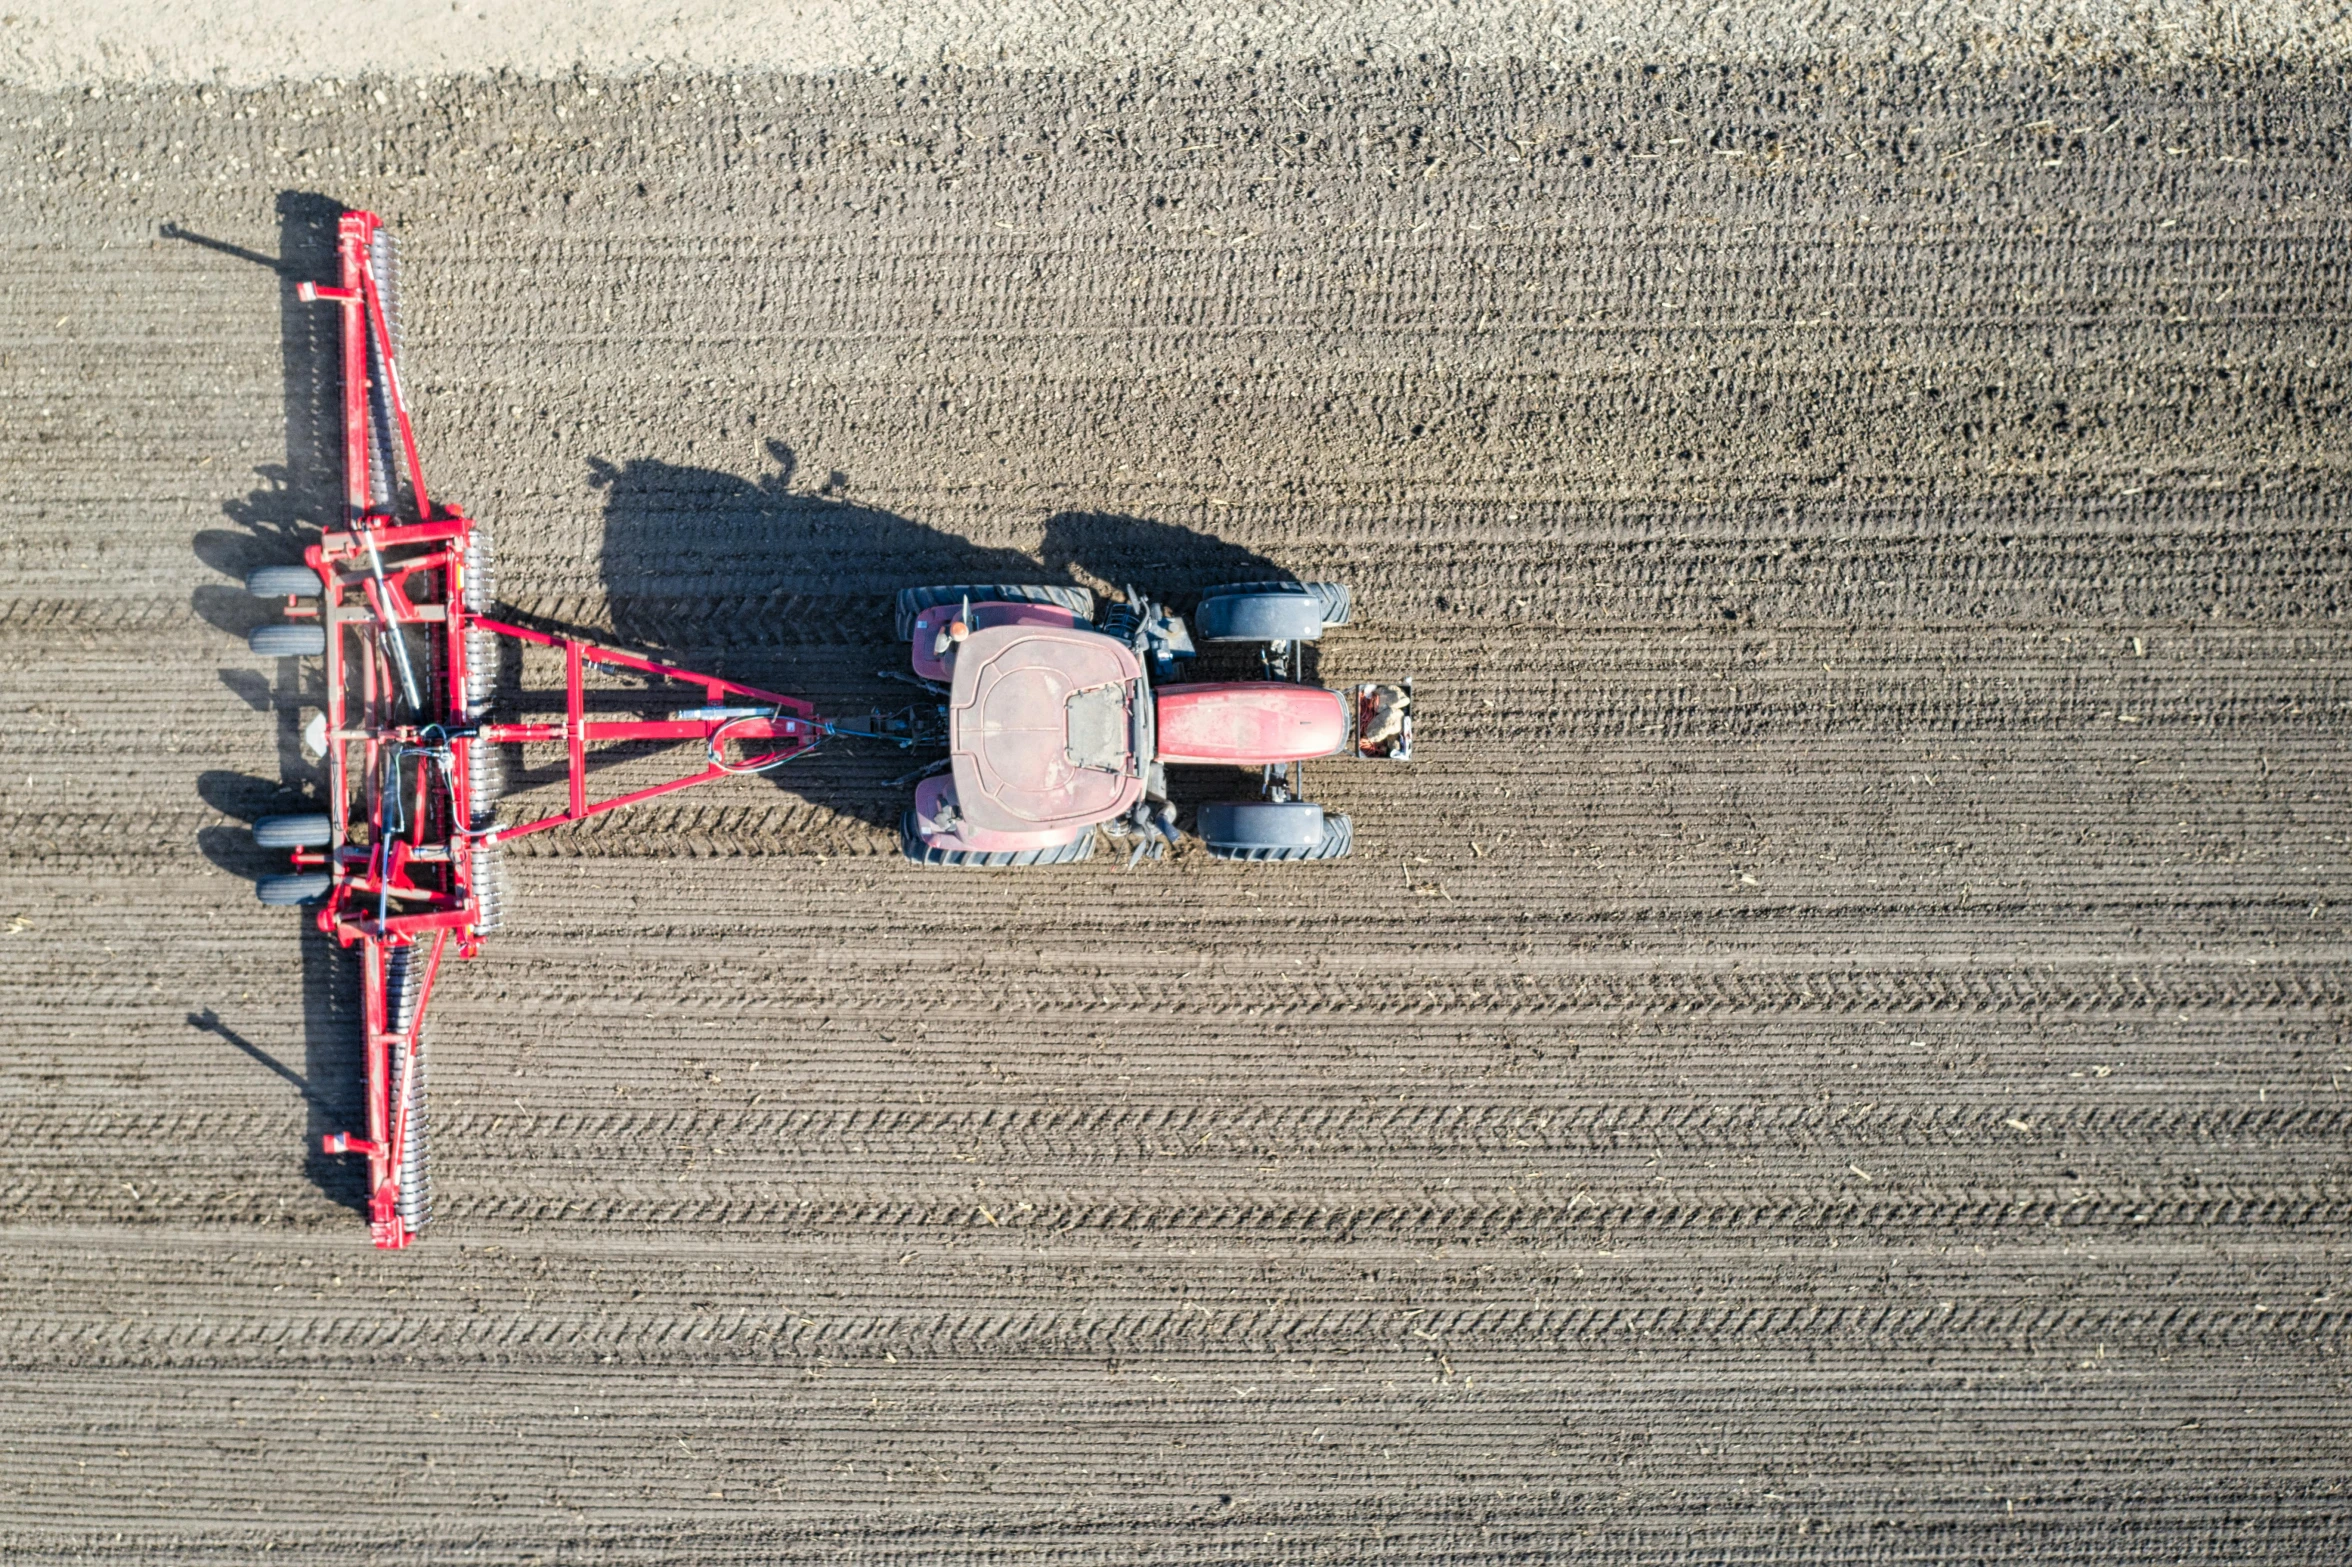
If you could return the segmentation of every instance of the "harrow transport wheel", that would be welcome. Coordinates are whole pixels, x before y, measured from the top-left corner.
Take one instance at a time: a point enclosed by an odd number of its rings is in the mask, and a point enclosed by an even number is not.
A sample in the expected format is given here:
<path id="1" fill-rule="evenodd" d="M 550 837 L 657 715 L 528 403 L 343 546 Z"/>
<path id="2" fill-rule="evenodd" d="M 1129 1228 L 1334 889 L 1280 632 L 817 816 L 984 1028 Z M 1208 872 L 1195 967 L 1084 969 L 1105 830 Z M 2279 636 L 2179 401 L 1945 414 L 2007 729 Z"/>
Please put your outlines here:
<path id="1" fill-rule="evenodd" d="M 323 583 L 319 574 L 308 566 L 292 565 L 272 565 L 257 568 L 248 574 L 245 586 L 254 597 L 269 599 L 288 597 L 317 597 L 323 593 Z"/>
<path id="2" fill-rule="evenodd" d="M 1352 847 L 1352 821 L 1348 816 L 1326 814 L 1320 806 L 1305 802 L 1236 802 L 1200 806 L 1197 830 L 1213 858 L 1240 861 L 1316 861 L 1346 858 Z"/>
<path id="3" fill-rule="evenodd" d="M 901 816 L 901 846 L 905 857 L 917 864 L 937 868 L 1003 868 L 1071 864 L 1091 858 L 1096 849 L 1097 835 L 1091 828 L 1072 842 L 1043 849 L 992 852 L 941 850 L 925 844 L 919 831 L 915 812 L 910 809 Z"/>
<path id="4" fill-rule="evenodd" d="M 1215 642 L 1260 641 L 1315 641 L 1324 630 L 1349 624 L 1350 591 L 1340 583 L 1268 582 L 1222 585 L 1204 592 L 1194 618 L 1194 630 L 1205 640 Z"/>
<path id="5" fill-rule="evenodd" d="M 477 522 L 471 531 L 463 558 L 463 601 L 467 609 L 474 614 L 487 614 L 496 603 L 494 554 L 489 528 Z"/>
<path id="6" fill-rule="evenodd" d="M 427 1050 L 421 1030 L 416 1040 L 412 1073 L 405 1049 L 396 1046 L 390 1053 L 390 1102 L 396 1122 L 404 1105 L 407 1113 L 407 1134 L 398 1171 L 398 1210 L 403 1226 L 412 1233 L 421 1230 L 431 1217 L 425 1096 Z M 414 946 L 395 946 L 386 955 L 386 1021 L 389 1028 L 404 1035 L 416 1018 L 416 986 L 422 982 L 422 963 Z"/>
<path id="7" fill-rule="evenodd" d="M 252 831 L 256 845 L 265 848 L 301 848 L 325 846 L 332 842 L 332 824 L 327 814 L 268 815 L 253 822 Z"/>
<path id="8" fill-rule="evenodd" d="M 968 584 L 901 589 L 896 598 L 896 639 L 907 642 L 912 639 L 914 622 L 923 610 L 944 604 L 956 604 L 968 598 L 973 602 L 1012 602 L 1054 605 L 1070 610 L 1079 620 L 1091 621 L 1094 615 L 1094 596 L 1088 588 L 1049 585 Z"/>
<path id="9" fill-rule="evenodd" d="M 325 628 L 319 624 L 279 623 L 256 627 L 248 635 L 249 648 L 254 654 L 265 657 L 291 657 L 316 656 L 325 652 L 326 636 Z"/>
<path id="10" fill-rule="evenodd" d="M 264 906 L 299 906 L 325 896 L 333 885 L 331 874 L 320 872 L 284 875 L 262 878 L 256 885 L 256 896 Z"/>

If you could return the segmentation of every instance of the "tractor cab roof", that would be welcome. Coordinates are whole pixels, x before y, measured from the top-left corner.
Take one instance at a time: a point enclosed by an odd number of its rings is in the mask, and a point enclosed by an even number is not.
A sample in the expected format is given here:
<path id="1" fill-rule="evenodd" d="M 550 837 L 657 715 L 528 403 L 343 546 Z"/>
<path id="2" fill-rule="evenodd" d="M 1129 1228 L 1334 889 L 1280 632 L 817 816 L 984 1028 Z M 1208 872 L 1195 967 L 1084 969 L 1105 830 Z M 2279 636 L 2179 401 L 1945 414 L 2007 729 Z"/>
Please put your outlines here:
<path id="1" fill-rule="evenodd" d="M 950 703 L 950 741 L 957 808 L 976 828 L 1007 832 L 1087 825 L 1126 811 L 1143 795 L 1142 769 L 1150 756 L 1151 699 L 1139 661 L 1127 645 L 1088 628 L 1010 624 L 974 630 L 956 654 Z"/>

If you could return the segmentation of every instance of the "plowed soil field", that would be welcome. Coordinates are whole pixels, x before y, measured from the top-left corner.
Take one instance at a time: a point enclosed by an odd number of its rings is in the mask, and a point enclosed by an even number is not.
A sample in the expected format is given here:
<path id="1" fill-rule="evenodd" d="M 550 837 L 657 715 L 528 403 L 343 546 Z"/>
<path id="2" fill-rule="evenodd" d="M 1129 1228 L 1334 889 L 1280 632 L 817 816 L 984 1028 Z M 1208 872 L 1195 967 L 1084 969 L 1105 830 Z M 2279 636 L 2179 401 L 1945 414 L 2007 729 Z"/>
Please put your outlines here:
<path id="1" fill-rule="evenodd" d="M 416 82 L 8 96 L 0 182 L 0 1557 L 12 1562 L 1536 1561 L 2348 1560 L 2351 634 L 2352 91 L 2339 75 L 2072 68 L 1449 68 L 1331 66 Z M 495 527 L 510 606 L 850 710 L 892 697 L 889 593 L 905 583 L 1039 579 L 1183 594 L 1269 569 L 1353 585 L 1359 621 L 1322 647 L 1324 677 L 1418 676 L 1418 758 L 1310 774 L 1357 828 L 1353 860 L 940 875 L 896 855 L 903 757 L 854 747 L 514 846 L 510 927 L 436 993 L 431 1040 L 438 1219 L 408 1253 L 369 1250 L 356 1162 L 306 1153 L 357 1101 L 353 976 L 299 918 L 255 905 L 249 821 L 317 787 L 297 742 L 312 676 L 248 656 L 243 579 L 333 516 L 329 319 L 291 291 L 326 272 L 338 205 L 378 209 L 401 235 L 407 370 L 431 479 Z"/>

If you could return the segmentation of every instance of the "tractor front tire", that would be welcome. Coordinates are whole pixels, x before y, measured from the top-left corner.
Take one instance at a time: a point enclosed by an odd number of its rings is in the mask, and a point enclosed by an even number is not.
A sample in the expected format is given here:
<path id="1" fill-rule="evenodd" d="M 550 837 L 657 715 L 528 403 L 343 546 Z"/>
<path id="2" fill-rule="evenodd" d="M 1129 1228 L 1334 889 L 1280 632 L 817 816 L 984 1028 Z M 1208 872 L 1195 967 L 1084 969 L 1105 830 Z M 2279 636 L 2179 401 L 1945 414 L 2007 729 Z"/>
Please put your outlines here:
<path id="1" fill-rule="evenodd" d="M 1320 806 L 1305 802 L 1233 802 L 1202 805 L 1196 828 L 1212 858 L 1248 862 L 1292 862 L 1334 860 L 1346 857 L 1352 848 L 1352 821 L 1348 816 L 1325 813 Z"/>
<path id="2" fill-rule="evenodd" d="M 906 811 L 901 820 L 901 848 L 906 858 L 919 865 L 936 868 L 1000 868 L 1063 865 L 1090 859 L 1096 850 L 1097 835 L 1091 828 L 1072 842 L 1043 849 L 989 852 L 944 850 L 925 845 L 913 810 Z"/>
<path id="3" fill-rule="evenodd" d="M 911 641 L 915 619 L 925 610 L 944 604 L 956 604 L 968 598 L 973 602 L 1011 602 L 1053 605 L 1069 609 L 1078 620 L 1091 621 L 1094 615 L 1094 596 L 1087 588 L 1050 585 L 967 584 L 961 585 L 916 587 L 901 590 L 896 597 L 895 624 L 897 641 Z"/>
<path id="4" fill-rule="evenodd" d="M 1281 640 L 1316 640 L 1323 630 L 1346 627 L 1350 622 L 1353 598 L 1346 584 L 1324 582 L 1262 581 L 1222 585 L 1208 589 L 1200 596 L 1201 612 L 1196 614 L 1194 629 L 1209 641 L 1277 640 L 1256 634 L 1240 622 L 1244 615 L 1211 606 L 1214 600 L 1242 601 L 1275 598 L 1275 618 L 1285 621 L 1296 620 L 1298 629 L 1304 632 L 1306 616 L 1303 606 L 1284 614 L 1283 597 L 1304 597 L 1312 602 L 1317 625 L 1311 633 L 1277 639 Z"/>

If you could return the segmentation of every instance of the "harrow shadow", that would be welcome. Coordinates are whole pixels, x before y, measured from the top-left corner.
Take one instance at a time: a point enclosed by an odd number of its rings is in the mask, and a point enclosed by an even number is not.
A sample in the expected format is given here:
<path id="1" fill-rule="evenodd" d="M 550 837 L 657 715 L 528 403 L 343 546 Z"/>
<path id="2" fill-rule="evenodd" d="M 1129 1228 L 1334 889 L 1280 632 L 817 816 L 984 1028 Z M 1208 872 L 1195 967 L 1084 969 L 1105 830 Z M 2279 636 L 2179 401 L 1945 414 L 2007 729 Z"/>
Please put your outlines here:
<path id="1" fill-rule="evenodd" d="M 796 452 L 782 441 L 765 444 L 775 470 L 757 478 L 650 458 L 591 462 L 589 485 L 603 494 L 605 531 L 599 566 L 615 637 L 686 664 L 813 699 L 828 712 L 846 714 L 905 706 L 910 693 L 876 672 L 905 668 L 906 654 L 893 638 L 893 602 L 898 589 L 924 584 L 1031 583 L 1122 589 L 1128 585 L 1181 604 L 1214 582 L 1291 576 L 1261 554 L 1182 525 L 1110 513 L 1064 511 L 1046 519 L 1039 553 L 978 545 L 959 535 L 849 498 L 849 476 L 834 471 L 814 485 L 799 481 Z M 848 742 L 771 774 L 778 786 L 814 806 L 882 828 L 895 823 L 912 790 L 894 782 L 924 760 L 868 743 Z"/>
<path id="2" fill-rule="evenodd" d="M 278 197 L 279 257 L 273 258 L 166 223 L 162 236 L 261 266 L 279 277 L 282 408 L 286 425 L 285 462 L 257 465 L 258 486 L 244 496 L 226 501 L 221 509 L 233 527 L 201 531 L 192 542 L 196 557 L 227 580 L 202 586 L 192 597 L 193 608 L 209 623 L 240 636 L 271 617 L 267 608 L 242 591 L 243 577 L 256 566 L 297 560 L 302 548 L 339 517 L 341 441 L 339 345 L 332 311 L 298 301 L 295 290 L 301 280 L 332 280 L 336 265 L 335 228 L 344 207 L 327 196 L 288 190 Z"/>
<path id="3" fill-rule="evenodd" d="M 217 1036 L 295 1088 L 305 1100 L 318 1109 L 338 1117 L 350 1117 L 360 1113 L 361 1108 L 356 1099 L 350 1105 L 339 1105 L 317 1092 L 302 1075 L 225 1024 L 211 1009 L 186 1013 L 186 1022 L 194 1029 Z"/>
<path id="4" fill-rule="evenodd" d="M 282 402 L 286 433 L 285 461 L 256 467 L 257 487 L 221 506 L 229 527 L 204 530 L 191 541 L 195 558 L 225 579 L 200 585 L 191 594 L 191 608 L 204 621 L 235 637 L 273 618 L 269 606 L 245 593 L 242 578 L 257 565 L 297 562 L 304 547 L 340 518 L 341 411 L 338 325 L 332 311 L 297 300 L 296 285 L 303 280 L 332 281 L 337 266 L 336 227 L 344 206 L 319 193 L 288 190 L 277 198 L 278 255 L 273 258 L 166 223 L 162 235 L 266 268 L 278 276 Z M 319 1134 L 348 1128 L 361 1096 L 356 968 L 352 960 L 302 914 L 293 914 L 301 958 L 303 1069 L 298 1073 L 234 1031 L 210 1008 L 188 1015 L 191 1026 L 220 1036 L 298 1086 L 307 1104 L 305 1175 L 330 1201 L 364 1212 L 366 1204 L 364 1165 L 316 1152 Z M 304 712 L 320 705 L 315 675 L 293 659 L 255 663 L 241 652 L 219 672 L 224 687 L 250 708 L 273 715 L 277 779 L 211 771 L 199 778 L 199 793 L 215 810 L 244 822 L 274 811 L 319 809 L 325 774 L 300 748 Z M 282 869 L 283 855 L 254 846 L 246 827 L 213 826 L 199 832 L 197 846 L 211 862 L 242 877 Z"/>

